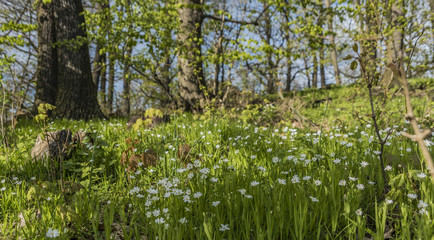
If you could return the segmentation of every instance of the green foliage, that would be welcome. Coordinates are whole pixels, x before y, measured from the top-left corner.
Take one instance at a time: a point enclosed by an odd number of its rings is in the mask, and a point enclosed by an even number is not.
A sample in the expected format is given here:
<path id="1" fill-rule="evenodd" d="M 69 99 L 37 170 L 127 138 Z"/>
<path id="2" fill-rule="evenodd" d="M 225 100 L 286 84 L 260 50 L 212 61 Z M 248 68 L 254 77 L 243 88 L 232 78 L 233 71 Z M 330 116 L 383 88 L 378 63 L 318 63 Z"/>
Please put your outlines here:
<path id="1" fill-rule="evenodd" d="M 398 135 L 407 126 L 400 117 L 394 116 L 393 135 L 387 148 L 391 190 L 386 196 L 382 195 L 382 184 L 376 152 L 379 146 L 370 140 L 374 135 L 373 127 L 353 119 L 354 111 L 366 112 L 363 92 L 357 86 L 347 87 L 335 87 L 328 91 L 324 90 L 300 92 L 292 97 L 306 102 L 330 96 L 333 100 L 318 107 L 306 105 L 298 111 L 315 122 L 324 121 L 322 132 L 307 127 L 300 129 L 286 126 L 280 127 L 269 123 L 277 107 L 275 102 L 263 100 L 263 104 L 250 105 L 244 109 L 220 111 L 214 109 L 207 115 L 196 117 L 181 112 L 171 116 L 172 121 L 152 129 L 141 128 L 136 131 L 126 131 L 125 120 L 94 121 L 90 122 L 58 120 L 50 122 L 50 129 L 70 128 L 73 132 L 79 129 L 93 133 L 94 145 L 85 143 L 71 159 L 65 161 L 65 181 L 63 194 L 58 181 L 50 182 L 46 168 L 42 163 L 26 161 L 39 127 L 33 124 L 19 126 L 21 145 L 7 159 L 0 153 L 0 188 L 2 215 L 2 238 L 13 236 L 34 239 L 43 238 L 49 228 L 61 230 L 61 238 L 68 239 L 84 236 L 95 238 L 120 233 L 124 236 L 169 239 L 177 237 L 188 239 L 226 238 L 315 239 L 318 235 L 333 238 L 381 237 L 394 225 L 395 237 L 419 236 L 424 240 L 432 234 L 431 215 L 434 204 L 432 198 L 432 183 L 417 157 L 417 146 L 410 140 Z M 158 157 L 157 166 L 148 168 L 139 165 L 136 172 L 126 172 L 120 163 L 122 151 L 128 148 L 127 138 L 141 141 L 137 151 L 146 152 L 146 147 L 154 149 Z M 179 162 L 176 149 L 183 144 L 189 144 L 193 153 L 201 156 L 202 161 L 192 159 L 192 164 Z M 17 229 L 11 219 L 21 214 L 32 221 Z M 161 117 L 161 112 L 156 109 L 149 109 L 145 117 Z M 426 105 L 423 97 L 414 97 L 418 106 Z M 401 104 L 391 101 L 390 108 L 398 109 Z M 328 111 L 324 118 L 324 105 L 328 103 Z"/>
<path id="2" fill-rule="evenodd" d="M 34 118 L 34 120 L 38 123 L 44 123 L 47 121 L 48 117 L 48 111 L 56 109 L 54 108 L 56 107 L 52 105 L 47 103 L 41 103 L 38 107 L 38 113 Z"/>
<path id="3" fill-rule="evenodd" d="M 146 110 L 144 114 L 145 119 L 143 121 L 140 117 L 132 126 L 135 131 L 139 130 L 140 128 L 144 128 L 152 124 L 154 118 L 161 118 L 163 117 L 163 113 L 158 109 L 150 108 Z"/>

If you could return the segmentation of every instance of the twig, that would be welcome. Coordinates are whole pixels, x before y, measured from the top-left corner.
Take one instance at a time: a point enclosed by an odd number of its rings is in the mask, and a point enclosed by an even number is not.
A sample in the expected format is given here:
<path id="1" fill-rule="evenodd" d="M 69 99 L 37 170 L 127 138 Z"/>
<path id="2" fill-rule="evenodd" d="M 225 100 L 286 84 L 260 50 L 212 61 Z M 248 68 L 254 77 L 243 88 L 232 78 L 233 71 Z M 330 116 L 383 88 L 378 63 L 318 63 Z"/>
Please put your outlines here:
<path id="1" fill-rule="evenodd" d="M 427 129 L 421 132 L 418 126 L 415 115 L 413 111 L 410 99 L 410 94 L 409 92 L 407 79 L 404 70 L 403 65 L 399 70 L 395 64 L 391 63 L 387 67 L 392 70 L 394 77 L 396 77 L 403 86 L 406 104 L 406 108 L 407 112 L 405 118 L 410 122 L 415 134 L 416 135 L 410 135 L 409 133 L 403 132 L 401 134 L 406 137 L 415 140 L 418 144 L 421 150 L 427 164 L 428 168 L 430 172 L 432 181 L 434 181 L 434 166 L 433 161 L 424 141 L 424 139 L 428 137 L 432 132 L 432 129 Z"/>
<path id="2" fill-rule="evenodd" d="M 385 171 L 383 156 L 384 146 L 386 142 L 387 138 L 383 139 L 381 137 L 377 121 L 373 103 L 372 88 L 372 84 L 370 83 L 368 83 L 368 87 L 370 100 L 371 111 L 372 115 L 371 116 L 373 120 L 373 124 L 375 129 L 375 132 L 379 141 L 378 143 L 380 144 L 380 159 L 382 171 L 383 180 L 386 185 L 387 183 Z"/>
<path id="3" fill-rule="evenodd" d="M 367 82 L 368 83 L 367 88 L 368 88 L 370 105 L 371 111 L 371 118 L 373 119 L 373 123 L 378 140 L 378 144 L 380 144 L 380 153 L 379 157 L 380 157 L 381 168 L 383 180 L 385 185 L 388 185 L 386 177 L 385 169 L 384 164 L 383 154 L 385 143 L 386 145 L 387 137 L 383 140 L 380 134 L 380 131 L 378 126 L 377 119 L 375 112 L 374 103 L 372 92 L 372 85 L 375 79 L 374 75 L 370 74 L 369 69 L 366 68 L 365 63 L 362 58 L 356 50 L 355 50 L 357 55 L 356 60 L 359 62 L 361 70 L 362 76 Z M 386 190 L 385 186 L 383 187 L 383 194 Z"/>

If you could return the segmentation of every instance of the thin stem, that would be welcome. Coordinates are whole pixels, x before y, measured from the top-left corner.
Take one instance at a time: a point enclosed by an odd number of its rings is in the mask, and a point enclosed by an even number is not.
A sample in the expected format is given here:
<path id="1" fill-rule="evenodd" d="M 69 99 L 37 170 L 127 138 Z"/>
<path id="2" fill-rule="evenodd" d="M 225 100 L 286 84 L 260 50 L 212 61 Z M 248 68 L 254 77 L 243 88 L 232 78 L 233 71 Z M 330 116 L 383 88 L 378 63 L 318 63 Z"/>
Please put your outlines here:
<path id="1" fill-rule="evenodd" d="M 410 95 L 407 81 L 403 66 L 401 65 L 400 71 L 395 65 L 391 64 L 388 67 L 391 69 L 396 77 L 401 80 L 401 82 L 404 88 L 404 92 L 406 104 L 407 113 L 406 115 L 406 119 L 409 120 L 414 131 L 415 136 L 411 136 L 410 134 L 406 133 L 401 134 L 416 141 L 418 144 L 426 161 L 428 168 L 430 172 L 432 181 L 434 181 L 434 166 L 433 161 L 429 152 L 425 144 L 424 139 L 432 133 L 432 129 L 426 129 L 425 131 L 421 132 L 418 125 L 411 103 L 410 99 Z"/>
<path id="2" fill-rule="evenodd" d="M 369 82 L 368 87 L 370 100 L 370 104 L 371 108 L 373 122 L 375 130 L 375 132 L 379 141 L 380 147 L 380 160 L 383 180 L 385 185 L 386 183 L 387 185 L 384 162 L 383 157 L 383 153 L 385 141 L 382 139 L 380 134 L 378 125 L 376 120 L 376 116 L 373 102 L 372 89 L 372 84 L 370 83 Z"/>

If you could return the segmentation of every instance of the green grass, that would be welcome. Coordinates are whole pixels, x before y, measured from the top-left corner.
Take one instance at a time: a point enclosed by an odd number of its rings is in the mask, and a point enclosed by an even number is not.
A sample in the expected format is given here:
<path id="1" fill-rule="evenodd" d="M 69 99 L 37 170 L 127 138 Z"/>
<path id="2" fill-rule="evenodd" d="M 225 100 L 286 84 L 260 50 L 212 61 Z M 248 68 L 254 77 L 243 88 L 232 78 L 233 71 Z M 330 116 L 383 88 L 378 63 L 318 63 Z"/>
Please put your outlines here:
<path id="1" fill-rule="evenodd" d="M 399 135 L 400 131 L 411 126 L 405 123 L 401 111 L 381 122 L 381 128 L 391 127 L 392 132 L 385 150 L 388 180 L 391 186 L 387 194 L 383 196 L 383 183 L 372 124 L 354 119 L 353 113 L 357 110 L 363 115 L 369 114 L 365 89 L 355 86 L 316 91 L 300 92 L 296 97 L 305 105 L 299 109 L 302 114 L 322 127 L 322 132 L 308 128 L 296 129 L 290 126 L 291 114 L 284 115 L 283 123 L 275 126 L 267 121 L 275 112 L 275 106 L 270 105 L 249 111 L 211 111 L 201 117 L 184 114 L 171 115 L 171 122 L 150 130 L 126 130 L 126 119 L 115 119 L 91 122 L 55 120 L 50 125 L 50 130 L 69 128 L 74 132 L 80 129 L 93 133 L 97 140 L 94 146 L 86 144 L 69 160 L 65 162 L 63 171 L 66 193 L 62 194 L 58 177 L 54 181 L 45 163 L 30 160 L 30 151 L 41 128 L 30 121 L 22 121 L 16 129 L 14 141 L 16 145 L 7 154 L 3 147 L 0 151 L 0 239 L 45 239 L 49 228 L 59 230 L 59 239 L 116 239 L 116 234 L 126 239 L 230 239 L 362 239 L 369 236 L 380 240 L 387 231 L 395 239 L 431 239 L 434 234 L 434 186 L 415 143 Z M 120 164 L 121 152 L 127 149 L 126 138 L 141 140 L 136 152 L 151 148 L 159 155 L 158 166 L 146 169 L 140 166 L 136 172 L 128 172 Z M 186 165 L 178 161 L 176 152 L 179 145 L 187 143 L 192 147 L 192 155 L 200 154 L 203 160 Z M 422 95 L 413 99 L 417 114 L 425 114 L 432 105 Z M 387 102 L 382 111 L 396 111 L 401 107 L 403 98 L 398 96 Z M 320 99 L 328 96 L 334 100 L 316 107 L 309 105 L 309 100 Z M 421 116 L 427 126 L 432 126 L 432 117 Z M 254 124 L 259 118 L 262 125 Z M 77 183 L 84 187 L 78 190 Z M 371 120 L 364 115 L 365 122 Z"/>

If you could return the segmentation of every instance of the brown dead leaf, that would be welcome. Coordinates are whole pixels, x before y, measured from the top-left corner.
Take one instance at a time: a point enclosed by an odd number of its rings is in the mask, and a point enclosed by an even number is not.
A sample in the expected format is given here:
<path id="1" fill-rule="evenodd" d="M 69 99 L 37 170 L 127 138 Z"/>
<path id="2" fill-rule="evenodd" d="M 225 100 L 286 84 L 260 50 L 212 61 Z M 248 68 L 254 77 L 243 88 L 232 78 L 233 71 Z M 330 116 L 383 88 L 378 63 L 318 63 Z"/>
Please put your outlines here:
<path id="1" fill-rule="evenodd" d="M 141 154 L 141 160 L 143 163 L 145 168 L 148 168 L 150 166 L 156 166 L 158 157 L 155 151 L 151 149 L 148 149 L 145 151 L 146 152 Z"/>
<path id="2" fill-rule="evenodd" d="M 187 144 L 183 144 L 179 146 L 178 151 L 178 159 L 180 159 L 180 161 L 186 163 L 188 160 L 189 162 L 189 156 L 191 149 L 189 145 Z"/>
<path id="3" fill-rule="evenodd" d="M 127 151 L 123 151 L 125 152 L 122 152 L 120 162 L 122 166 L 125 166 L 127 164 L 128 160 L 128 155 Z"/>
<path id="4" fill-rule="evenodd" d="M 130 171 L 135 171 L 138 165 L 138 163 L 141 159 L 139 155 L 134 154 L 129 158 L 127 170 Z"/>

